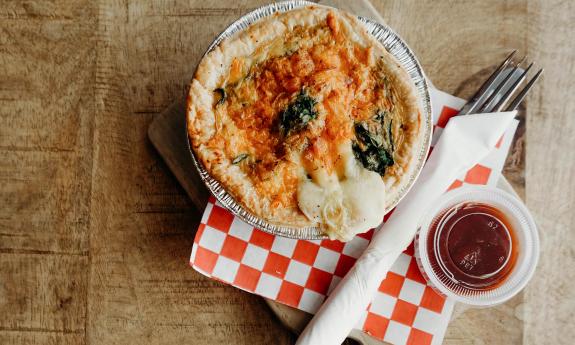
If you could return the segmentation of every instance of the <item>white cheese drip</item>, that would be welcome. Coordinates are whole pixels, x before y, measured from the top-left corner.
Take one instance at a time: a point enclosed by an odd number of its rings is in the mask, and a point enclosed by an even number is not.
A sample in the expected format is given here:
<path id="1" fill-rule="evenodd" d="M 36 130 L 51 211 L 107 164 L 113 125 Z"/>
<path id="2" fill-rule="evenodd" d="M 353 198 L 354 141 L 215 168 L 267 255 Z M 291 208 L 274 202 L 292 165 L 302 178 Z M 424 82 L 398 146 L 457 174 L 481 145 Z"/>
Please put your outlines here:
<path id="1" fill-rule="evenodd" d="M 385 211 L 385 185 L 380 175 L 366 169 L 356 161 L 349 143 L 340 149 L 342 157 L 345 161 L 343 174 L 338 175 L 343 177 L 339 179 L 337 173 L 328 174 L 324 168 L 309 173 L 313 179 L 304 178 L 300 181 L 297 195 L 299 208 L 309 219 L 318 223 L 330 238 L 345 241 L 351 240 L 358 233 L 363 232 L 378 225 L 382 221 Z"/>

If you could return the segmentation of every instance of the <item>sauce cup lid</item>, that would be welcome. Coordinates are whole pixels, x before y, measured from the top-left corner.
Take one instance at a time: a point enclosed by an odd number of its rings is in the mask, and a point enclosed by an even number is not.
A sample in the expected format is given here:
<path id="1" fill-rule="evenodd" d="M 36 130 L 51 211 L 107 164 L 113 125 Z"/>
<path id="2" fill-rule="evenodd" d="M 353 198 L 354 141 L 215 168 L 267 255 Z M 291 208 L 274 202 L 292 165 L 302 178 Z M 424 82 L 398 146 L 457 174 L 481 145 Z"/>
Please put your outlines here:
<path id="1" fill-rule="evenodd" d="M 522 290 L 533 275 L 538 261 L 540 244 L 536 225 L 526 206 L 516 197 L 498 188 L 482 186 L 464 186 L 446 193 L 439 198 L 425 213 L 421 220 L 415 240 L 415 257 L 421 271 L 432 287 L 441 294 L 458 302 L 475 307 L 486 307 L 495 305 L 505 302 Z M 492 289 L 478 290 L 467 289 L 437 273 L 432 267 L 430 256 L 428 241 L 433 240 L 430 233 L 433 224 L 446 210 L 463 203 L 483 203 L 497 208 L 507 216 L 512 225 L 517 242 L 518 252 L 515 264 L 511 271 L 504 281 Z"/>

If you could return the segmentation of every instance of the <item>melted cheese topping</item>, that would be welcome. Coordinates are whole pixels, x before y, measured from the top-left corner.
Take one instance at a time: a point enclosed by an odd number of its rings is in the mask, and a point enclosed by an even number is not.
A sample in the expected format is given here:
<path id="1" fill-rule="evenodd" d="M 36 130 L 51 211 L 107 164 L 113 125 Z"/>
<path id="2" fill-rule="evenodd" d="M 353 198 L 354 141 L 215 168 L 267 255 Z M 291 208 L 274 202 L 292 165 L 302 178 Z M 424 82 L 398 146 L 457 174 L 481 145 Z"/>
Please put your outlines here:
<path id="1" fill-rule="evenodd" d="M 309 218 L 314 220 L 323 226 L 324 231 L 330 238 L 345 241 L 351 240 L 356 234 L 376 226 L 380 223 L 385 212 L 385 186 L 380 175 L 364 168 L 358 164 L 351 151 L 351 145 L 340 145 L 340 152 L 344 158 L 343 173 L 334 173 L 330 174 L 324 169 L 316 171 L 312 179 L 303 179 L 298 186 L 298 204 L 303 213 Z"/>
<path id="2" fill-rule="evenodd" d="M 365 169 L 355 159 L 350 145 L 355 136 L 353 127 L 355 122 L 369 118 L 379 109 L 392 110 L 392 96 L 380 75 L 372 48 L 365 47 L 346 39 L 335 17 L 329 13 L 324 23 L 313 27 L 297 27 L 289 34 L 261 47 L 249 58 L 235 58 L 230 67 L 230 72 L 222 84 L 226 96 L 220 104 L 215 104 L 216 132 L 207 146 L 223 149 L 230 161 L 245 157 L 238 165 L 252 182 L 258 195 L 270 199 L 270 206 L 299 208 L 308 218 L 315 221 L 333 238 L 348 240 L 357 232 L 367 230 L 381 222 L 385 209 L 385 185 L 380 175 Z M 317 116 L 302 129 L 283 138 L 278 132 L 278 117 L 303 89 L 316 101 Z"/>

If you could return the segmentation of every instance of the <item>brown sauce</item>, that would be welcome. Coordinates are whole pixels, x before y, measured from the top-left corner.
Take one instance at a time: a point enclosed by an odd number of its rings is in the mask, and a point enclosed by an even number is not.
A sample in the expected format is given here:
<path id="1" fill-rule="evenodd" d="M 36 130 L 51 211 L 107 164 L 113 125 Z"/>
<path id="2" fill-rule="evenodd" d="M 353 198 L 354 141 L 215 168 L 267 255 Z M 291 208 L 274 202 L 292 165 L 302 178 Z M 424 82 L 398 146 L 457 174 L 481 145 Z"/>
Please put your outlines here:
<path id="1" fill-rule="evenodd" d="M 489 290 L 497 287 L 506 279 L 516 262 L 518 250 L 518 245 L 513 227 L 506 215 L 498 209 L 490 205 L 481 203 L 464 203 L 455 206 L 445 211 L 436 218 L 431 227 L 428 239 L 428 249 L 432 266 L 438 275 L 444 275 L 453 282 L 470 289 L 479 290 Z"/>

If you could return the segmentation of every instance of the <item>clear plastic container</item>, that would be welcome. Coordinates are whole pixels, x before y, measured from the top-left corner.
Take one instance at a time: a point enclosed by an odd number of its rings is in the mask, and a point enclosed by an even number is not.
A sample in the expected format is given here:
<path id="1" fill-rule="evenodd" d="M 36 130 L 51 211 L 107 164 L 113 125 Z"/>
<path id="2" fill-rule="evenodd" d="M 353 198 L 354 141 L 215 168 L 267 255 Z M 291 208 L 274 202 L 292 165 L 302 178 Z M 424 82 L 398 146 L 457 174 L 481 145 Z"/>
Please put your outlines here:
<path id="1" fill-rule="evenodd" d="M 535 223 L 527 208 L 519 199 L 500 189 L 482 186 L 472 186 L 459 188 L 443 195 L 425 214 L 420 223 L 420 227 L 415 240 L 415 256 L 420 269 L 433 288 L 441 294 L 466 305 L 478 307 L 488 307 L 507 301 L 523 289 L 534 273 L 539 255 L 539 239 Z M 471 284 L 467 281 L 459 279 L 457 275 L 453 274 L 453 269 L 437 263 L 445 260 L 439 253 L 440 240 L 445 241 L 445 236 L 440 232 L 449 230 L 442 229 L 447 212 L 463 204 L 478 203 L 491 206 L 504 214 L 513 230 L 514 249 L 516 253 L 513 265 L 502 281 L 492 287 L 487 288 Z M 508 257 L 503 259 L 507 262 Z"/>

